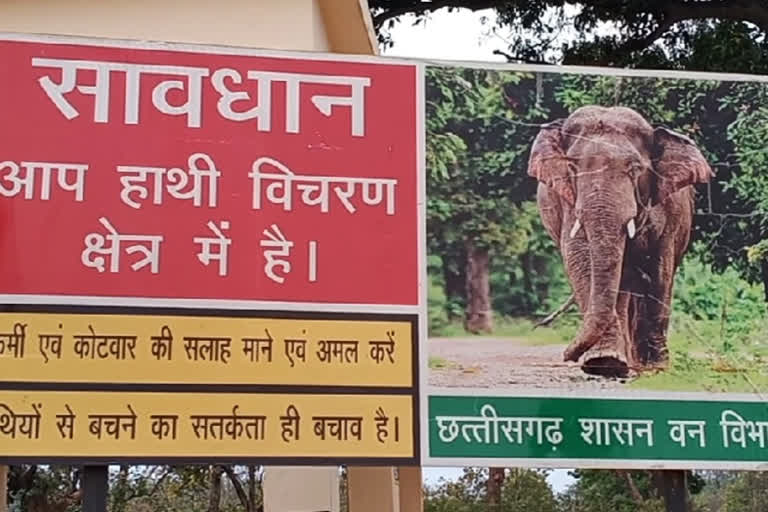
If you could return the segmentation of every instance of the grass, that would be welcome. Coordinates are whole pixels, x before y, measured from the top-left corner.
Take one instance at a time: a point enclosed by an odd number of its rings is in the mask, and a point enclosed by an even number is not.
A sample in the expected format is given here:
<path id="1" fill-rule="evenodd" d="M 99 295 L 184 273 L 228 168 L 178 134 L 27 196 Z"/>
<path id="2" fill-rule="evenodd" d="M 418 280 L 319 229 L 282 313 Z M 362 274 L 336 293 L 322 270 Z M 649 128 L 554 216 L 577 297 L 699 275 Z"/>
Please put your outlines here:
<path id="1" fill-rule="evenodd" d="M 568 326 L 562 327 L 540 327 L 534 330 L 534 322 L 526 319 L 503 317 L 495 317 L 492 333 L 468 334 L 460 322 L 452 322 L 430 333 L 430 337 L 453 338 L 514 338 L 523 341 L 527 344 L 534 346 L 557 344 L 566 344 L 577 330 Z"/>
<path id="2" fill-rule="evenodd" d="M 694 321 L 684 318 L 678 318 L 671 323 L 668 344 L 670 359 L 668 369 L 662 372 L 640 376 L 629 384 L 630 388 L 660 391 L 693 391 L 747 393 L 760 393 L 768 389 L 768 369 L 765 361 L 768 351 L 765 334 L 760 331 L 739 335 L 725 335 L 722 331 L 719 322 Z"/>

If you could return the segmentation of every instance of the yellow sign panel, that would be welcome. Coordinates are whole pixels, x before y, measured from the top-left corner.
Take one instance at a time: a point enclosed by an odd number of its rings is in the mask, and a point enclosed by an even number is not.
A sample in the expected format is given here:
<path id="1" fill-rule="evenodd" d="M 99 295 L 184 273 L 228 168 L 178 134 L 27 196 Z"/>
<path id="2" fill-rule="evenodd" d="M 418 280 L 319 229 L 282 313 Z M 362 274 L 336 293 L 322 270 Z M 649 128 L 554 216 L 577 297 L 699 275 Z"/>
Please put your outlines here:
<path id="1" fill-rule="evenodd" d="M 381 320 L 321 319 L 187 315 L 2 312 L 0 316 L 0 380 L 14 382 L 172 384 L 204 384 L 414 387 L 415 323 L 405 320 Z"/>
<path id="2" fill-rule="evenodd" d="M 145 458 L 259 458 L 412 458 L 416 456 L 414 441 L 414 403 L 411 395 L 346 395 L 210 393 L 13 391 L 0 391 L 0 459 L 39 457 L 54 458 L 112 457 Z"/>

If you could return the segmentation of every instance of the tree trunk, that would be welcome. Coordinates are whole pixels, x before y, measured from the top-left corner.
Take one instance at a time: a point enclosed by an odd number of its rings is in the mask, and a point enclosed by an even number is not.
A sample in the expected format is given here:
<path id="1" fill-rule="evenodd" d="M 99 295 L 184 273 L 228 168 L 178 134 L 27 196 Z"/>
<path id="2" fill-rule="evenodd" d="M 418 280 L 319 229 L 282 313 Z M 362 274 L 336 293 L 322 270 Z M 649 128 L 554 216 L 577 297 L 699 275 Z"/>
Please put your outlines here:
<path id="1" fill-rule="evenodd" d="M 219 466 L 212 466 L 210 469 L 210 482 L 209 499 L 208 512 L 219 512 L 220 508 L 222 480 L 223 469 Z"/>
<path id="2" fill-rule="evenodd" d="M 493 327 L 490 291 L 490 257 L 488 249 L 476 247 L 472 242 L 467 242 L 466 246 L 467 252 L 466 290 L 467 302 L 465 324 L 465 329 L 471 333 L 491 332 Z"/>
<path id="3" fill-rule="evenodd" d="M 118 478 L 115 486 L 111 493 L 112 505 L 111 510 L 114 512 L 121 512 L 125 511 L 127 507 L 128 487 L 128 479 L 129 467 L 126 465 L 121 465 L 119 468 Z"/>
<path id="4" fill-rule="evenodd" d="M 234 470 L 234 467 L 230 466 L 222 466 L 222 470 L 226 473 L 240 501 L 246 512 L 254 512 L 254 508 L 251 507 L 251 502 L 247 493 Z"/>
<path id="5" fill-rule="evenodd" d="M 520 264 L 523 271 L 523 288 L 524 292 L 523 297 L 523 313 L 527 315 L 531 313 L 537 304 L 538 300 L 531 277 L 533 273 L 533 256 L 528 250 L 519 257 Z"/>
<path id="6" fill-rule="evenodd" d="M 627 484 L 630 494 L 635 502 L 638 508 L 641 508 L 644 504 L 645 500 L 642 495 L 634 481 L 629 471 L 625 470 L 617 470 L 617 474 L 624 479 Z"/>
<path id="7" fill-rule="evenodd" d="M 7 499 L 7 493 L 8 473 L 9 469 L 8 466 L 0 466 L 0 512 L 8 512 Z"/>
<path id="8" fill-rule="evenodd" d="M 255 512 L 257 509 L 257 495 L 256 466 L 250 465 L 248 468 L 248 497 L 250 510 Z"/>
<path id="9" fill-rule="evenodd" d="M 442 272 L 443 270 L 444 290 L 447 301 L 463 301 L 466 297 L 466 262 L 464 256 L 450 257 L 446 255 L 443 258 Z M 455 312 L 451 307 L 447 311 L 449 318 L 453 319 L 456 317 Z"/>
<path id="10" fill-rule="evenodd" d="M 761 269 L 762 279 L 764 286 L 764 296 L 766 304 L 768 304 L 768 258 L 763 258 L 761 264 Z"/>
<path id="11" fill-rule="evenodd" d="M 495 512 L 501 510 L 501 501 L 502 491 L 505 475 L 505 468 L 493 468 L 493 467 L 489 469 L 489 476 L 487 484 L 487 490 L 488 508 L 489 512 Z"/>

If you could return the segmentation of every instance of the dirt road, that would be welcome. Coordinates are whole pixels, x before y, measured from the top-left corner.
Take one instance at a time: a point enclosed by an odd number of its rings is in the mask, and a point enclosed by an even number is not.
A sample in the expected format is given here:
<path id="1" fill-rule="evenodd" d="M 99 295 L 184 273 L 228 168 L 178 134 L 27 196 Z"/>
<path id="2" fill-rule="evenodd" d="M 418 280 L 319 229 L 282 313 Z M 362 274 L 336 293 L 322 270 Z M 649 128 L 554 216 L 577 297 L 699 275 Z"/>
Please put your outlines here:
<path id="1" fill-rule="evenodd" d="M 449 387 L 515 388 L 548 388 L 596 390 L 607 389 L 620 389 L 626 381 L 590 376 L 582 372 L 577 364 L 562 362 L 562 354 L 566 345 L 530 345 L 524 340 L 512 338 L 477 338 L 433 338 L 428 340 L 428 352 L 433 366 L 430 370 L 428 381 L 430 386 Z"/>

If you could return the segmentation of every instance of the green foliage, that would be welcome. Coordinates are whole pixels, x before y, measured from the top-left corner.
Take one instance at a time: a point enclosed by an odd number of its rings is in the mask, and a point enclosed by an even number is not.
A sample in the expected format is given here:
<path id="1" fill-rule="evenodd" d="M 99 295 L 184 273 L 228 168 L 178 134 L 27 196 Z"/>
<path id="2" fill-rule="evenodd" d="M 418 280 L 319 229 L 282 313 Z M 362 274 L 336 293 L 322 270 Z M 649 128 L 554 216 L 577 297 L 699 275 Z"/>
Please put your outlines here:
<path id="1" fill-rule="evenodd" d="M 502 490 L 502 510 L 514 511 L 551 512 L 557 512 L 557 502 L 554 494 L 546 480 L 547 472 L 539 470 L 520 469 L 512 468 L 507 472 Z"/>
<path id="2" fill-rule="evenodd" d="M 759 473 L 745 472 L 740 475 L 725 489 L 725 504 L 728 510 L 737 510 L 740 512 L 759 512 L 764 511 L 768 500 L 768 476 L 764 473 Z"/>
<path id="3" fill-rule="evenodd" d="M 110 471 L 108 512 L 208 512 L 210 485 L 209 468 L 205 466 L 121 466 Z M 77 496 L 82 484 L 77 468 L 66 466 L 16 466 L 12 468 L 9 487 L 11 491 L 10 512 L 44 511 L 67 512 L 80 512 L 81 506 Z M 235 490 L 230 478 L 223 477 L 219 512 L 241 512 L 245 510 Z M 247 467 L 233 466 L 233 473 L 241 485 L 247 490 L 249 476 Z M 261 482 L 255 482 L 255 502 L 261 503 Z"/>
<path id="4" fill-rule="evenodd" d="M 429 335 L 433 336 L 441 332 L 450 323 L 447 312 L 448 309 L 446 297 L 442 283 L 436 282 L 438 278 L 430 274 L 428 277 L 428 300 L 427 304 L 428 322 L 428 331 Z"/>
<path id="5" fill-rule="evenodd" d="M 424 512 L 494 512 L 487 503 L 486 487 L 488 476 L 488 469 L 464 468 L 462 476 L 456 481 L 441 481 L 437 486 L 425 488 L 424 505 Z M 500 512 L 505 511 L 557 512 L 557 504 L 555 496 L 546 480 L 546 472 L 523 469 L 506 469 L 502 488 Z"/>
<path id="6" fill-rule="evenodd" d="M 652 471 L 596 470 L 577 470 L 570 473 L 577 480 L 558 497 L 559 510 L 563 512 L 662 512 L 666 509 L 658 488 L 658 483 Z M 697 496 L 704 487 L 706 480 L 694 473 L 688 471 L 687 480 L 689 495 Z"/>
<path id="7" fill-rule="evenodd" d="M 493 308 L 502 315 L 509 316 L 544 315 L 556 308 L 566 300 L 571 293 L 571 289 L 564 272 L 560 255 L 552 240 L 543 227 L 536 203 L 532 201 L 526 201 L 520 206 L 520 223 L 525 229 L 523 241 L 525 245 L 515 257 L 504 257 L 497 255 L 492 263 L 491 286 L 493 293 Z"/>
<path id="8" fill-rule="evenodd" d="M 464 468 L 462 476 L 456 481 L 441 481 L 436 487 L 426 487 L 424 493 L 424 512 L 487 512 L 487 505 L 485 499 L 485 483 L 487 479 L 487 469 Z"/>
<path id="9" fill-rule="evenodd" d="M 682 266 L 675 279 L 673 310 L 675 314 L 681 313 L 696 321 L 717 322 L 722 326 L 723 336 L 729 339 L 736 337 L 744 337 L 760 328 L 766 319 L 766 310 L 764 300 L 765 292 L 762 284 L 750 284 L 743 279 L 737 270 L 731 267 L 721 272 L 714 271 L 711 265 L 704 262 L 695 252 L 703 250 L 700 244 L 694 248 L 694 254 L 687 255 Z"/>
<path id="10" fill-rule="evenodd" d="M 10 512 L 24 512 L 28 510 L 43 507 L 56 507 L 63 512 L 80 512 L 80 505 L 70 498 L 77 485 L 78 477 L 74 468 L 66 466 L 12 466 L 10 472 L 8 485 L 10 497 L 9 502 Z"/>
<path id="11" fill-rule="evenodd" d="M 430 248 L 435 251 L 460 248 L 465 241 L 509 255 L 519 253 L 524 242 L 525 223 L 518 224 L 519 214 L 518 204 L 522 197 L 530 195 L 531 185 L 525 177 L 527 128 L 506 121 L 525 120 L 537 114 L 533 109 L 518 114 L 508 104 L 507 90 L 525 80 L 530 82 L 532 77 L 520 74 L 456 68 L 428 68 L 426 73 L 427 147 L 428 177 L 427 187 L 429 231 L 440 236 L 430 236 Z M 519 188 L 523 194 L 516 197 L 514 191 Z"/>
<path id="12" fill-rule="evenodd" d="M 536 185 L 527 175 L 528 142 L 535 134 L 535 126 L 546 114 L 537 100 L 534 75 L 456 68 L 430 67 L 426 72 L 427 217 L 429 253 L 440 257 L 440 265 L 433 267 L 431 274 L 443 278 L 445 314 L 435 312 L 439 319 L 434 327 L 457 316 L 458 310 L 466 304 L 464 287 L 448 286 L 446 275 L 459 282 L 466 280 L 464 276 L 468 248 L 489 251 L 492 261 L 510 262 L 525 252 L 538 215 L 530 200 Z M 492 287 L 499 286 L 498 279 L 493 279 Z"/>

